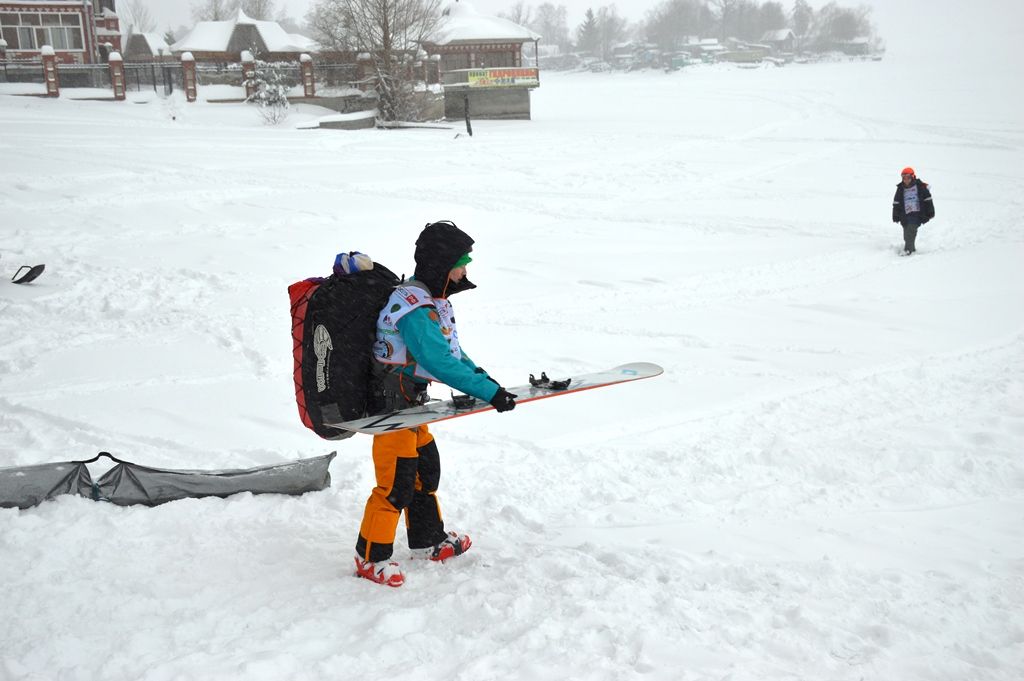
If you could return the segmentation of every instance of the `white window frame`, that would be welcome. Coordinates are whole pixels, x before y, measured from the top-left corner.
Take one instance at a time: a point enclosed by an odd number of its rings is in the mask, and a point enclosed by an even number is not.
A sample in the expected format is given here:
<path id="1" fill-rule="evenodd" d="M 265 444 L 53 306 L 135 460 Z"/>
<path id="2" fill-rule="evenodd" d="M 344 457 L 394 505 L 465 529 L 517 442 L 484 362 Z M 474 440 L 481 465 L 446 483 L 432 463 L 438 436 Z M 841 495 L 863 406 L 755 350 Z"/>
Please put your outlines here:
<path id="1" fill-rule="evenodd" d="M 41 12 L 20 12 L 5 12 L 5 14 L 13 14 L 18 17 L 18 24 L 14 25 L 3 23 L 1 27 L 16 30 L 18 41 L 18 48 L 8 47 L 13 51 L 39 51 L 42 46 L 37 38 L 37 31 L 45 32 L 46 42 L 52 47 L 63 52 L 85 52 L 85 33 L 82 24 L 82 14 L 73 12 L 59 12 L 55 13 Z M 43 16 L 59 16 L 59 25 L 43 25 Z M 34 15 L 37 19 L 37 23 L 31 24 L 22 22 L 22 15 Z M 72 37 L 77 31 L 77 42 L 82 46 L 78 47 L 70 47 L 76 42 Z M 69 16 L 74 18 L 73 23 L 64 23 Z M 56 43 L 63 45 L 59 47 Z"/>

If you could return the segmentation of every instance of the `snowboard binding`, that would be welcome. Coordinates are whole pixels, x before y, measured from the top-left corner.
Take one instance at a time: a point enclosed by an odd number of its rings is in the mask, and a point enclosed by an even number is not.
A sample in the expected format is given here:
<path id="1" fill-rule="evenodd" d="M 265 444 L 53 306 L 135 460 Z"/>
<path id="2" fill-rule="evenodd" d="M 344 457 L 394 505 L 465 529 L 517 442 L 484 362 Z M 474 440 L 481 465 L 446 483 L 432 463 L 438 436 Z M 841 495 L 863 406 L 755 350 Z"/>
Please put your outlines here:
<path id="1" fill-rule="evenodd" d="M 451 398 L 452 404 L 456 410 L 466 409 L 470 409 L 476 404 L 476 398 L 471 395 L 456 395 L 451 392 Z"/>
<path id="2" fill-rule="evenodd" d="M 532 387 L 537 388 L 551 390 L 566 390 L 569 386 L 572 380 L 571 378 L 557 381 L 552 381 L 546 374 L 546 372 L 542 372 L 539 380 L 531 373 L 529 377 L 529 382 Z"/>

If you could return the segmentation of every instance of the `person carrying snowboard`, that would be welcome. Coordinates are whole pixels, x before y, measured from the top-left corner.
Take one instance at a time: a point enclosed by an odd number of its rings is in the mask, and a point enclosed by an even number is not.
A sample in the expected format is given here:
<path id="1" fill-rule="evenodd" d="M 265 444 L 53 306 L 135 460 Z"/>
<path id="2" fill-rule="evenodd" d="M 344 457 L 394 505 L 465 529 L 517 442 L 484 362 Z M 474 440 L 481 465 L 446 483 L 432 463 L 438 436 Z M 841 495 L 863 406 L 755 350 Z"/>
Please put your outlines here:
<path id="1" fill-rule="evenodd" d="M 910 255 L 916 251 L 916 238 L 919 226 L 925 224 L 935 216 L 935 210 L 931 194 L 928 185 L 916 177 L 913 167 L 906 167 L 901 172 L 901 181 L 897 186 L 893 202 L 892 219 L 894 223 L 900 223 L 903 228 L 905 245 L 903 255 Z"/>
<path id="2" fill-rule="evenodd" d="M 477 287 L 465 277 L 474 240 L 448 220 L 427 224 L 416 241 L 414 278 L 398 285 L 379 314 L 374 348 L 375 374 L 371 413 L 384 413 L 423 402 L 429 381 L 438 381 L 491 404 L 500 413 L 516 407 L 515 396 L 503 388 L 471 360 L 460 346 L 450 296 Z M 462 554 L 472 545 L 469 536 L 445 530 L 436 494 L 440 476 L 439 450 L 426 425 L 374 436 L 372 452 L 377 484 L 366 503 L 356 546 L 356 575 L 376 583 L 396 587 L 405 583 L 400 565 L 392 559 L 394 539 L 401 514 L 405 512 L 408 544 L 414 555 L 439 562 Z"/>

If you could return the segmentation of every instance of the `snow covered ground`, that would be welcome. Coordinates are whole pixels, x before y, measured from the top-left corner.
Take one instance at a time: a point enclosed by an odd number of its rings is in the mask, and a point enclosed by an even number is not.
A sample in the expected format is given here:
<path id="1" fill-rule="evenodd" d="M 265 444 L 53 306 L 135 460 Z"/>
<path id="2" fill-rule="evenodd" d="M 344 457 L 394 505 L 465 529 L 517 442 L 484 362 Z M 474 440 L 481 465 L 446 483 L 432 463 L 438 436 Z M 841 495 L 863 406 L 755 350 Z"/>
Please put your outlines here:
<path id="1" fill-rule="evenodd" d="M 672 74 L 544 74 L 531 122 L 476 122 L 472 139 L 453 130 L 335 131 L 295 129 L 303 114 L 269 129 L 249 107 L 154 99 L 140 105 L 0 96 L 0 269 L 45 261 L 48 271 L 30 287 L 0 282 L 0 466 L 84 459 L 103 449 L 137 463 L 174 468 L 247 467 L 322 454 L 334 448 L 300 426 L 294 404 L 286 285 L 328 271 L 336 251 L 362 249 L 398 272 L 412 273 L 412 242 L 426 221 L 451 218 L 477 239 L 470 274 L 480 289 L 455 298 L 464 344 L 475 360 L 508 385 L 542 369 L 555 376 L 643 360 L 666 367 L 660 378 L 441 424 L 435 428 L 444 462 L 441 497 L 448 524 L 473 536 L 473 550 L 446 565 L 406 563 L 407 585 L 394 591 L 350 577 L 352 548 L 372 478 L 368 437 L 340 442 L 330 489 L 298 498 L 248 495 L 125 509 L 70 496 L 24 511 L 0 509 L 0 680 L 337 679 L 449 679 L 1012 680 L 1024 677 L 1024 243 L 1024 106 L 997 71 L 922 70 L 914 59 L 757 69 L 699 68 Z M 897 258 L 901 232 L 888 218 L 899 169 L 911 163 L 932 187 L 939 217 L 920 231 L 918 256 Z"/>

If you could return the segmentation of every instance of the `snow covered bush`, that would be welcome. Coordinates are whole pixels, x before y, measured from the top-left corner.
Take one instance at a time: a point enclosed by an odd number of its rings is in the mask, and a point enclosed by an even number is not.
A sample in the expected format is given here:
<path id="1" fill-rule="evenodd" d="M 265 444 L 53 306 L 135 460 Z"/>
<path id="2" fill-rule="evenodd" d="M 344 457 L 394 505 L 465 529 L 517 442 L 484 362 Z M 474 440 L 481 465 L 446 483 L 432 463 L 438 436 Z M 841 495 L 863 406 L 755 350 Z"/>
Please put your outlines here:
<path id="1" fill-rule="evenodd" d="M 245 100 L 249 103 L 257 105 L 266 125 L 276 125 L 286 118 L 290 111 L 290 105 L 286 95 L 288 87 L 284 81 L 284 73 L 273 64 L 260 60 L 256 60 L 254 73 L 253 77 L 245 80 L 245 86 L 254 88 L 253 93 Z"/>

